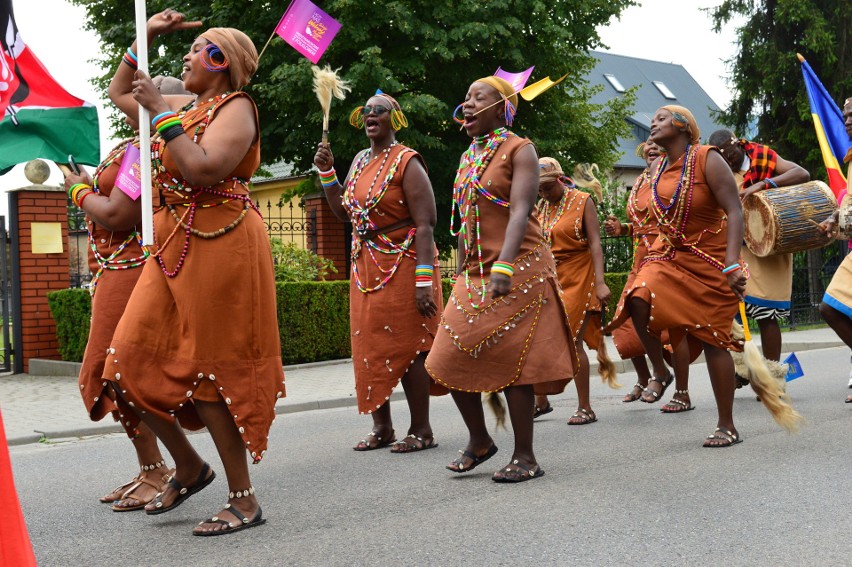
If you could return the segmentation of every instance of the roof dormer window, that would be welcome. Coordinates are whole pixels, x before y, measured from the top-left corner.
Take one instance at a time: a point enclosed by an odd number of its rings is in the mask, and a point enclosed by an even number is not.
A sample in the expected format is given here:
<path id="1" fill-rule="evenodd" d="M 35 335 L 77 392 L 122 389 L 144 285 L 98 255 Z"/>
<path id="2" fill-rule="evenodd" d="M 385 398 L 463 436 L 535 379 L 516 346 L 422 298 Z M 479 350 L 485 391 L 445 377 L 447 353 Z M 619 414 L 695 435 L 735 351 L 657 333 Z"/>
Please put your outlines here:
<path id="1" fill-rule="evenodd" d="M 661 81 L 651 81 L 654 85 L 666 99 L 672 100 L 676 100 L 677 97 L 673 94 L 671 90 Z"/>
<path id="2" fill-rule="evenodd" d="M 604 76 L 610 84 L 617 92 L 622 93 L 626 92 L 625 88 L 620 82 L 613 74 L 605 73 Z"/>

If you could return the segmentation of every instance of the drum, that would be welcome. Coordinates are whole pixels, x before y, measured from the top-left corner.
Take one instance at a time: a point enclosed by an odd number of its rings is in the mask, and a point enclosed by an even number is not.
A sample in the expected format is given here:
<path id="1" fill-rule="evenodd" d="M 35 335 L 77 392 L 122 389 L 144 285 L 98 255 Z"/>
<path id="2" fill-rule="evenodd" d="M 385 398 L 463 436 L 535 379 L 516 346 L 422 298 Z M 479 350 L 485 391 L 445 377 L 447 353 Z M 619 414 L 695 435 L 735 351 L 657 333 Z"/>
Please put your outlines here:
<path id="1" fill-rule="evenodd" d="M 838 225 L 838 231 L 837 238 L 847 240 L 852 239 L 852 196 L 849 198 L 845 198 L 841 204 L 839 212 Z"/>
<path id="2" fill-rule="evenodd" d="M 775 188 L 757 192 L 747 199 L 743 205 L 745 226 L 744 240 L 747 246 L 756 256 L 761 257 L 795 252 L 823 247 L 831 242 L 831 238 L 818 230 L 817 224 L 829 216 L 837 209 L 836 198 L 827 185 L 820 181 L 811 181 L 800 185 Z"/>

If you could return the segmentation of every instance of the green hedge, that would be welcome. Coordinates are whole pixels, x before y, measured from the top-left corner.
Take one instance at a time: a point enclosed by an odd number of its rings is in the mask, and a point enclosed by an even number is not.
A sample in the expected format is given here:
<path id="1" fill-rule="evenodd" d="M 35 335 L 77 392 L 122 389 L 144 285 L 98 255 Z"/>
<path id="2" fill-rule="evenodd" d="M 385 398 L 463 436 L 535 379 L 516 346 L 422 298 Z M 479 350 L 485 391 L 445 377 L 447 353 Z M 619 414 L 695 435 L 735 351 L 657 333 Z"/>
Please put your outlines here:
<path id="1" fill-rule="evenodd" d="M 349 280 L 342 281 L 277 283 L 278 315 L 282 348 L 282 359 L 285 364 L 291 364 L 343 358 L 351 356 L 349 329 Z"/>
<path id="2" fill-rule="evenodd" d="M 609 288 L 611 293 L 609 304 L 609 317 L 613 315 L 625 285 L 628 273 L 605 273 L 605 282 Z"/>
<path id="3" fill-rule="evenodd" d="M 60 355 L 63 360 L 80 362 L 83 358 L 87 342 L 90 327 L 91 311 L 91 299 L 89 291 L 84 289 L 68 289 L 48 293 L 48 301 L 52 316 L 56 323 Z"/>
<path id="4" fill-rule="evenodd" d="M 277 282 L 278 315 L 284 364 L 294 364 L 351 357 L 349 330 L 349 282 L 345 280 L 321 282 Z M 91 303 L 88 290 L 69 289 L 48 293 L 48 300 L 53 317 L 57 324 L 57 336 L 63 361 L 82 361 L 88 335 L 91 312 Z M 623 288 L 627 274 L 606 274 L 606 282 L 612 291 L 611 312 L 616 304 Z M 450 280 L 441 281 L 445 304 L 451 290 Z"/>

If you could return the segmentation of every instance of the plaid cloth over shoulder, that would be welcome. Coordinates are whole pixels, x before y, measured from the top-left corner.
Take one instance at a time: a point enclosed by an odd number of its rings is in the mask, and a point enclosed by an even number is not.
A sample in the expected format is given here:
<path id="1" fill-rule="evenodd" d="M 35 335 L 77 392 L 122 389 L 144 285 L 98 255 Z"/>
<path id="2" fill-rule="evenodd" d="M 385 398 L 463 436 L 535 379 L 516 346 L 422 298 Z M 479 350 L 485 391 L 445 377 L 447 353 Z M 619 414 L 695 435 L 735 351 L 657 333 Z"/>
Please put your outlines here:
<path id="1" fill-rule="evenodd" d="M 778 154 L 768 146 L 744 140 L 741 140 L 745 152 L 748 156 L 750 160 L 749 170 L 745 173 L 743 181 L 743 186 L 748 187 L 760 181 L 773 176 L 777 164 Z"/>

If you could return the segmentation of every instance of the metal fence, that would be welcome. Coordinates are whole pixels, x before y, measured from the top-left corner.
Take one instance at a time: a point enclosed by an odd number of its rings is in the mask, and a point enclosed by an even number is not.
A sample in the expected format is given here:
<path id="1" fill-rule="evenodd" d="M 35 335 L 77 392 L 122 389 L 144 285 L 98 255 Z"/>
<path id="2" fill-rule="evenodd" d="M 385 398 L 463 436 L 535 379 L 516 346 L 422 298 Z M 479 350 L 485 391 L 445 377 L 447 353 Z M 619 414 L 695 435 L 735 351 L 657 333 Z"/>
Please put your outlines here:
<path id="1" fill-rule="evenodd" d="M 292 242 L 301 248 L 308 249 L 316 253 L 317 249 L 316 216 L 316 210 L 311 210 L 306 215 L 304 201 L 300 202 L 298 206 L 294 206 L 292 201 L 285 204 L 268 201 L 264 204 L 259 201 L 255 204 L 263 215 L 267 232 L 270 238 L 278 238 L 285 244 Z"/>
<path id="2" fill-rule="evenodd" d="M 92 276 L 88 264 L 88 234 L 84 211 L 71 204 L 70 199 L 68 203 L 69 277 L 69 286 L 73 288 L 87 288 Z"/>

